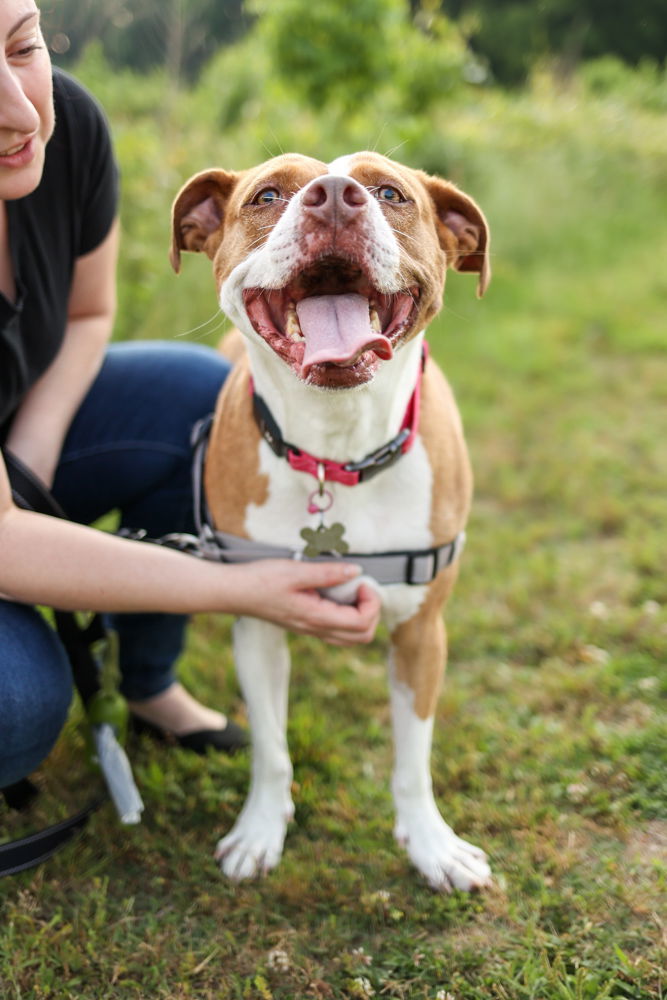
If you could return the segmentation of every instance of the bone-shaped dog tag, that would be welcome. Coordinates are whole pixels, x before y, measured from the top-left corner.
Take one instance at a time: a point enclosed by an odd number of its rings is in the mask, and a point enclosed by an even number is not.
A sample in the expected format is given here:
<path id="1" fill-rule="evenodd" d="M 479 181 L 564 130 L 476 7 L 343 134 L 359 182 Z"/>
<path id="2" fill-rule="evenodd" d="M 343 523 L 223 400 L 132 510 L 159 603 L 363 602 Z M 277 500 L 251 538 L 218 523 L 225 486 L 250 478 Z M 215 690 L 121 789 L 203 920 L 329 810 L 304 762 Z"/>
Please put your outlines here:
<path id="1" fill-rule="evenodd" d="M 345 529 L 341 523 L 335 523 L 328 526 L 320 525 L 315 529 L 305 528 L 300 531 L 301 536 L 307 544 L 304 550 L 304 555 L 311 558 L 326 554 L 338 554 L 343 555 L 348 552 L 349 546 L 343 537 Z"/>

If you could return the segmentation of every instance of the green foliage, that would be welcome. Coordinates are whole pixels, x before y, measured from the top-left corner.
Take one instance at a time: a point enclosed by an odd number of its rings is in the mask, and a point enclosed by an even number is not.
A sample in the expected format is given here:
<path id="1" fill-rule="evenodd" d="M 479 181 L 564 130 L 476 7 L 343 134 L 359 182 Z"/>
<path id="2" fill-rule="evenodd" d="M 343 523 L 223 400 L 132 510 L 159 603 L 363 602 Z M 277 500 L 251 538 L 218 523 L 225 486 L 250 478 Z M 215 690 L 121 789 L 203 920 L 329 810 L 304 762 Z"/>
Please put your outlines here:
<path id="1" fill-rule="evenodd" d="M 615 56 L 606 56 L 588 62 L 581 67 L 580 77 L 588 92 L 595 97 L 607 97 L 633 104 L 649 110 L 664 112 L 667 108 L 667 67 L 660 67 L 658 63 L 647 58 L 643 59 L 637 68 L 633 70 Z"/>
<path id="2" fill-rule="evenodd" d="M 642 0 L 636 7 L 615 3 L 601 3 L 597 0 L 543 0 L 539 4 L 526 0 L 444 0 L 442 7 L 464 30 L 473 50 L 489 64 L 493 78 L 504 85 L 521 85 L 528 79 L 536 65 L 547 61 L 556 65 L 560 73 L 567 76 L 584 61 L 612 55 L 630 66 L 637 66 L 645 57 L 664 66 L 667 49 L 667 18 L 662 0 Z"/>
<path id="3" fill-rule="evenodd" d="M 305 99 L 306 103 L 318 109 L 330 102 L 341 102 L 349 109 L 390 80 L 395 70 L 398 54 L 397 45 L 402 29 L 407 26 L 406 5 L 402 0 L 360 0 L 355 4 L 353 17 L 346 15 L 340 0 L 322 0 L 316 4 L 303 0 L 258 0 L 252 10 L 261 16 L 256 28 L 259 43 L 265 46 L 279 77 L 290 82 Z"/>
<path id="4" fill-rule="evenodd" d="M 355 4 L 353 17 L 347 16 L 345 5 L 338 0 L 327 0 L 314 4 L 306 0 L 256 0 L 252 10 L 260 16 L 254 31 L 258 45 L 269 54 L 275 76 L 290 86 L 311 108 L 340 107 L 347 113 L 371 100 L 375 104 L 383 90 L 389 86 L 408 110 L 421 111 L 460 83 L 465 47 L 457 30 L 442 15 L 435 12 L 421 19 L 420 26 L 412 21 L 409 4 L 404 0 L 360 0 Z"/>

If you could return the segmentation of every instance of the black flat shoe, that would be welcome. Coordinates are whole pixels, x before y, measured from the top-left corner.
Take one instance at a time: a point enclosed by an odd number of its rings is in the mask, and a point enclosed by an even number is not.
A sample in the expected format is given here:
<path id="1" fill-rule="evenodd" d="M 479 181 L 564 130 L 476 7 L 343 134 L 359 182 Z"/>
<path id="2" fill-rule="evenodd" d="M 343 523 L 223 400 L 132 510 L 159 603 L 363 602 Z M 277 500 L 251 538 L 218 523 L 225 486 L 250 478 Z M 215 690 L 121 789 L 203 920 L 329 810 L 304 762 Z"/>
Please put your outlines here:
<path id="1" fill-rule="evenodd" d="M 148 735 L 157 741 L 179 746 L 201 755 L 205 755 L 208 749 L 218 750 L 231 755 L 250 745 L 247 733 L 239 726 L 229 719 L 224 729 L 194 731 L 180 736 L 149 722 L 130 712 L 129 719 L 129 728 L 135 733 Z"/>

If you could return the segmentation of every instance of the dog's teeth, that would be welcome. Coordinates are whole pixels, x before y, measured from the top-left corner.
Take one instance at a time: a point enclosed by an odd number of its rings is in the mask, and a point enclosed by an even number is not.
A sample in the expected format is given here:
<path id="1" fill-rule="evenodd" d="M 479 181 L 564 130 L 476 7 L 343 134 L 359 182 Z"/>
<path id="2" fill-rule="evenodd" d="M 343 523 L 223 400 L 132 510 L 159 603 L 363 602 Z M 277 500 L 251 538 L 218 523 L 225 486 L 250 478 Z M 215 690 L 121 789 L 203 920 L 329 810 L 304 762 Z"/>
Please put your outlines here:
<path id="1" fill-rule="evenodd" d="M 286 319 L 285 330 L 290 339 L 294 341 L 299 341 L 303 340 L 303 336 L 294 304 L 291 304 L 286 311 Z"/>
<path id="2" fill-rule="evenodd" d="M 377 310 L 372 306 L 370 306 L 369 316 L 370 318 L 370 325 L 373 332 L 380 333 L 382 332 L 381 322 Z"/>

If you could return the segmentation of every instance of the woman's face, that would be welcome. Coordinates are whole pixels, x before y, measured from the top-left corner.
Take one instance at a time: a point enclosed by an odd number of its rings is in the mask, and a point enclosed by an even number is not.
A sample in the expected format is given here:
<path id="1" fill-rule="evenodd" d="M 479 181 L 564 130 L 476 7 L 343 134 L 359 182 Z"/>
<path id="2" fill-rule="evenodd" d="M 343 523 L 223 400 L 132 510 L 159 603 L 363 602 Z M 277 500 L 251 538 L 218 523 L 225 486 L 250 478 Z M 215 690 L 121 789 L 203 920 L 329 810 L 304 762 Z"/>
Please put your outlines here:
<path id="1" fill-rule="evenodd" d="M 39 183 L 43 170 L 45 147 L 53 131 L 54 118 L 50 59 L 39 27 L 39 12 L 34 0 L 0 0 L 0 201 L 21 198 L 33 191 Z"/>

